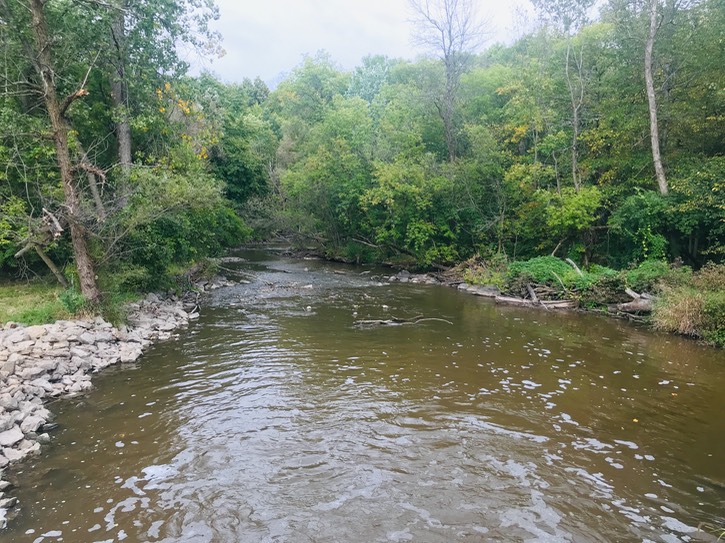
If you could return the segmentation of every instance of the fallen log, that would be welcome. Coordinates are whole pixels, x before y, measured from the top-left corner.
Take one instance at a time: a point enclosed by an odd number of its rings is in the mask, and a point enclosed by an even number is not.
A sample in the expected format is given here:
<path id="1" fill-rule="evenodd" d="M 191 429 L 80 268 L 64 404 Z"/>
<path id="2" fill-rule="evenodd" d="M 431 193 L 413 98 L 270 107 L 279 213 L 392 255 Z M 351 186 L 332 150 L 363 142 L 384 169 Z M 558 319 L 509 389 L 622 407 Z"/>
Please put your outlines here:
<path id="1" fill-rule="evenodd" d="M 498 304 L 511 305 L 518 306 L 533 307 L 536 305 L 533 301 L 525 299 L 513 297 L 503 296 L 497 296 L 494 301 Z"/>
<path id="2" fill-rule="evenodd" d="M 574 300 L 549 300 L 539 301 L 536 303 L 531 300 L 513 297 L 503 296 L 498 296 L 494 299 L 497 304 L 510 305 L 526 307 L 543 307 L 546 309 L 574 309 L 578 307 L 578 302 Z"/>
<path id="3" fill-rule="evenodd" d="M 613 306 L 609 306 L 609 311 L 618 311 L 626 313 L 649 313 L 652 311 L 654 298 L 646 293 L 640 294 L 627 287 L 624 292 L 634 300 L 630 302 L 616 304 Z"/>
<path id="4" fill-rule="evenodd" d="M 650 313 L 653 308 L 653 300 L 649 298 L 644 298 L 642 297 L 631 302 L 616 304 L 614 307 L 615 310 L 628 313 Z M 612 310 L 612 306 L 610 306 L 610 310 Z"/>
<path id="5" fill-rule="evenodd" d="M 549 309 L 575 309 L 579 306 L 578 301 L 574 300 L 552 300 L 550 301 L 542 301 L 541 304 L 545 307 Z"/>

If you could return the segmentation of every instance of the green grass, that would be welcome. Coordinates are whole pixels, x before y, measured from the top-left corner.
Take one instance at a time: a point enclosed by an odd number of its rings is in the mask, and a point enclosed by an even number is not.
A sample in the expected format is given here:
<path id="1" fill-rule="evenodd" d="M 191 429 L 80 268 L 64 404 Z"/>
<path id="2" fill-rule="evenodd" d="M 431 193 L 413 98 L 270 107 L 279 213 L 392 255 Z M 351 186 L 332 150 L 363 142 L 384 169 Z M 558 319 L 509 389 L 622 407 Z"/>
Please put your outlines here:
<path id="1" fill-rule="evenodd" d="M 52 322 L 56 320 L 70 318 L 70 314 L 59 297 L 63 292 L 63 288 L 55 283 L 45 280 L 39 279 L 26 282 L 16 282 L 0 281 L 0 324 L 12 321 L 28 325 L 41 324 Z"/>

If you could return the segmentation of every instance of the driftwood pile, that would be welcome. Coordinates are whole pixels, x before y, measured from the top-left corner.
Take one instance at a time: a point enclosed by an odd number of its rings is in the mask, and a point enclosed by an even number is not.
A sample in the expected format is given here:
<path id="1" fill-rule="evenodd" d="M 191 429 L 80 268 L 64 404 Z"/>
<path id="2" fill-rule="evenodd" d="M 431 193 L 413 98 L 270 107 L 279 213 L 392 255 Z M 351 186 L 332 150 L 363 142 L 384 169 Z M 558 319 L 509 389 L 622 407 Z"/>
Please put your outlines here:
<path id="1" fill-rule="evenodd" d="M 500 295 L 495 297 L 496 304 L 512 305 L 530 307 L 541 307 L 547 310 L 554 309 L 574 309 L 578 307 L 578 301 L 574 300 L 560 300 L 556 299 L 550 300 L 542 299 L 540 296 L 553 297 L 557 294 L 556 290 L 544 285 L 539 285 L 533 286 L 530 284 L 526 284 L 526 289 L 528 294 L 528 298 L 522 298 Z"/>

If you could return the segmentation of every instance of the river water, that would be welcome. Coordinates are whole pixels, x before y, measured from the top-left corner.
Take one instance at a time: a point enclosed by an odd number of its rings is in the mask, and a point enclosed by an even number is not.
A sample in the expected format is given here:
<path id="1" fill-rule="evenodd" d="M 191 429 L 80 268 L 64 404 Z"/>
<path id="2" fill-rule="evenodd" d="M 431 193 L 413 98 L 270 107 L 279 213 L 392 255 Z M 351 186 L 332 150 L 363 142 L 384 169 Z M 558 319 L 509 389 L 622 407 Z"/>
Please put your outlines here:
<path id="1" fill-rule="evenodd" d="M 487 300 L 444 287 L 380 283 L 361 268 L 346 268 L 322 262 L 294 261 L 248 250 L 240 270 L 249 283 L 215 291 L 199 320 L 173 340 L 155 346 L 136 364 L 103 373 L 88 396 L 51 405 L 60 426 L 41 457 L 25 462 L 16 475 L 21 512 L 0 537 L 2 542 L 406 542 L 484 542 L 489 541 L 598 542 L 715 540 L 696 530 L 700 522 L 725 523 L 725 353 L 599 316 L 500 307 Z M 356 320 L 419 317 L 429 319 L 397 326 L 358 326 Z"/>

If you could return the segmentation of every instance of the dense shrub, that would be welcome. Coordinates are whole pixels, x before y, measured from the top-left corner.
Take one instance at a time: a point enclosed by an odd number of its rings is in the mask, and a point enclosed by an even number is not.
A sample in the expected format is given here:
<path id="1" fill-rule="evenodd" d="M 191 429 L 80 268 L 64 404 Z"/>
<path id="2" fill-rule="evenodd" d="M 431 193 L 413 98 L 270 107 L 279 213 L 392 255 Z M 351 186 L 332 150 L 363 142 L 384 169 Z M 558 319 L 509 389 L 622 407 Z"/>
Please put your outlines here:
<path id="1" fill-rule="evenodd" d="M 558 284 L 560 280 L 564 280 L 573 270 L 570 265 L 558 258 L 551 256 L 537 257 L 529 260 L 514 262 L 509 266 L 506 279 L 508 284 L 512 284 L 516 282 L 525 281 L 542 284 Z"/>
<path id="2" fill-rule="evenodd" d="M 627 285 L 634 290 L 638 292 L 646 291 L 650 292 L 654 290 L 659 281 L 669 273 L 669 266 L 665 261 L 659 260 L 647 260 L 628 272 L 626 276 L 627 280 Z"/>
<path id="3" fill-rule="evenodd" d="M 225 248 L 239 245 L 249 238 L 250 232 L 233 211 L 226 207 L 220 206 L 213 209 L 195 209 L 166 214 L 158 219 L 135 230 L 125 241 L 125 250 L 129 256 L 127 260 L 112 270 L 118 281 L 131 290 L 152 290 L 166 285 L 169 281 L 169 269 L 172 265 L 188 263 L 205 257 L 219 255 Z"/>

